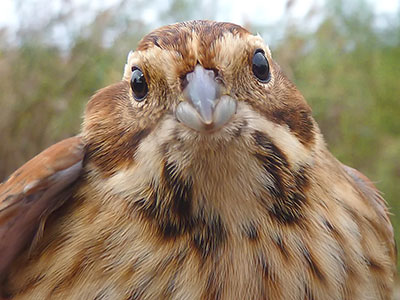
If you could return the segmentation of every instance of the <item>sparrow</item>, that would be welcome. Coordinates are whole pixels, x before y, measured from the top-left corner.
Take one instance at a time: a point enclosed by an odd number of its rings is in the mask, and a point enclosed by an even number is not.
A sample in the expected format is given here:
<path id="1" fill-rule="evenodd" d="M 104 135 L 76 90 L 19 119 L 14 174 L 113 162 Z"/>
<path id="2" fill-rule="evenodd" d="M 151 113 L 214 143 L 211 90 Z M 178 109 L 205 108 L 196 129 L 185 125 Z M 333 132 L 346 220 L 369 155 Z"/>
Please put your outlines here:
<path id="1" fill-rule="evenodd" d="M 286 300 L 347 299 L 390 299 L 395 273 L 396 253 L 392 227 L 384 199 L 369 179 L 356 170 L 341 163 L 329 152 L 309 106 L 298 89 L 282 72 L 262 38 L 235 24 L 209 21 L 190 21 L 162 27 L 145 36 L 128 56 L 122 80 L 99 91 L 88 101 L 80 134 L 55 144 L 25 164 L 0 186 L 0 276 L 2 297 L 6 299 L 220 299 L 282 299 Z"/>

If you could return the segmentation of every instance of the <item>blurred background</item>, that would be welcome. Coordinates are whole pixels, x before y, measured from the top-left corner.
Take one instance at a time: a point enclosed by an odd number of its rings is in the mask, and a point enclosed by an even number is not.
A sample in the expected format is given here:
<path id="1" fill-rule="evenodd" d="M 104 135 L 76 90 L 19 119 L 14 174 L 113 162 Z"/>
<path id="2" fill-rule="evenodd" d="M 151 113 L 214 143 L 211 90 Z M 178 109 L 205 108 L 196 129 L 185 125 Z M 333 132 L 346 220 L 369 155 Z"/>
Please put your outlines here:
<path id="1" fill-rule="evenodd" d="M 120 80 L 127 54 L 145 34 L 159 26 L 178 21 L 193 19 L 210 19 L 235 22 L 262 36 L 269 45 L 275 58 L 301 91 L 311 106 L 331 151 L 344 163 L 360 170 L 376 183 L 390 206 L 397 240 L 400 245 L 400 3 L 395 1 L 339 0 L 335 1 L 313 0 L 264 1 L 192 0 L 138 0 L 134 1 L 110 0 L 94 3 L 88 0 L 1 0 L 0 8 L 0 182 L 28 159 L 55 142 L 79 133 L 84 107 L 91 95 L 98 89 Z"/>

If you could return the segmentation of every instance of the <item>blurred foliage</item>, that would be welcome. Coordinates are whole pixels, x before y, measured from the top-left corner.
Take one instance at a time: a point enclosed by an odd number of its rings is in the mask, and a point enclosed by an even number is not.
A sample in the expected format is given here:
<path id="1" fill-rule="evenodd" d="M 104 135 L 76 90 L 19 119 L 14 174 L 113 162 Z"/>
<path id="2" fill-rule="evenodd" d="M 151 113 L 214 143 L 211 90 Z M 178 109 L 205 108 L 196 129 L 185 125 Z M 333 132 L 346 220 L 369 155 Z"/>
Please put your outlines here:
<path id="1" fill-rule="evenodd" d="M 245 24 L 250 29 L 268 37 L 275 58 L 302 92 L 309 103 L 331 150 L 341 161 L 362 171 L 375 182 L 386 198 L 393 214 L 392 219 L 397 239 L 400 245 L 400 30 L 400 12 L 384 19 L 383 26 L 366 1 L 356 0 L 348 2 L 342 0 L 328 1 L 323 5 L 311 7 L 307 15 L 302 19 L 292 17 L 291 9 L 296 0 L 288 0 L 284 20 L 275 24 Z M 0 141 L 0 181 L 20 165 L 49 145 L 61 139 L 78 133 L 85 104 L 95 91 L 120 79 L 127 54 L 144 34 L 160 25 L 187 19 L 215 17 L 216 1 L 207 1 L 200 4 L 196 1 L 172 0 L 160 5 L 160 1 L 121 1 L 111 7 L 95 12 L 93 18 L 85 17 L 86 23 L 79 25 L 74 16 L 88 8 L 71 6 L 71 2 L 66 0 L 60 2 L 66 6 L 62 11 L 48 11 L 45 18 L 40 18 L 31 12 L 43 11 L 45 1 L 17 1 L 18 9 L 23 13 L 13 41 L 9 38 L 9 28 L 0 29 Z M 150 13 L 157 14 L 149 21 L 142 17 Z"/>

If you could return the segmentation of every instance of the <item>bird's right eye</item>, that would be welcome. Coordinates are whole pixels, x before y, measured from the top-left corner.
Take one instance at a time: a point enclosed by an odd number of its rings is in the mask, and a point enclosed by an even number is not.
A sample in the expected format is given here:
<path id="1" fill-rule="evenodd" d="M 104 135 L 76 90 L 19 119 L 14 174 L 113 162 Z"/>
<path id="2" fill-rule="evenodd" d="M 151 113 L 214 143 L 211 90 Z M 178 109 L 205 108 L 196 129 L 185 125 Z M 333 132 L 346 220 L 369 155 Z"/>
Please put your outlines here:
<path id="1" fill-rule="evenodd" d="M 139 102 L 143 101 L 146 96 L 148 92 L 148 88 L 147 83 L 145 77 L 143 73 L 138 67 L 134 66 L 132 69 L 131 81 L 130 82 L 131 87 L 133 94 L 135 100 Z"/>

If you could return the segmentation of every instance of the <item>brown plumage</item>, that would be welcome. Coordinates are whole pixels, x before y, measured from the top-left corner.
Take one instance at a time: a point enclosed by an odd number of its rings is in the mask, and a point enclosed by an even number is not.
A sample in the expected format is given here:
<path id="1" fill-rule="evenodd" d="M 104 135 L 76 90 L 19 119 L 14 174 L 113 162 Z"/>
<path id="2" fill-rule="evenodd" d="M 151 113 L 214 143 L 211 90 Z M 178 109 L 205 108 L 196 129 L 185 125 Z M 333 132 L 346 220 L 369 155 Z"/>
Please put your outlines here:
<path id="1" fill-rule="evenodd" d="M 122 81 L 98 91 L 88 103 L 80 136 L 61 142 L 36 157 L 14 173 L 0 188 L 0 269 L 3 296 L 15 299 L 304 299 L 390 299 L 395 270 L 395 249 L 392 229 L 384 201 L 371 182 L 361 173 L 338 162 L 328 151 L 309 107 L 299 91 L 284 75 L 261 38 L 234 24 L 205 21 L 194 21 L 162 27 L 146 36 L 129 56 Z"/>

